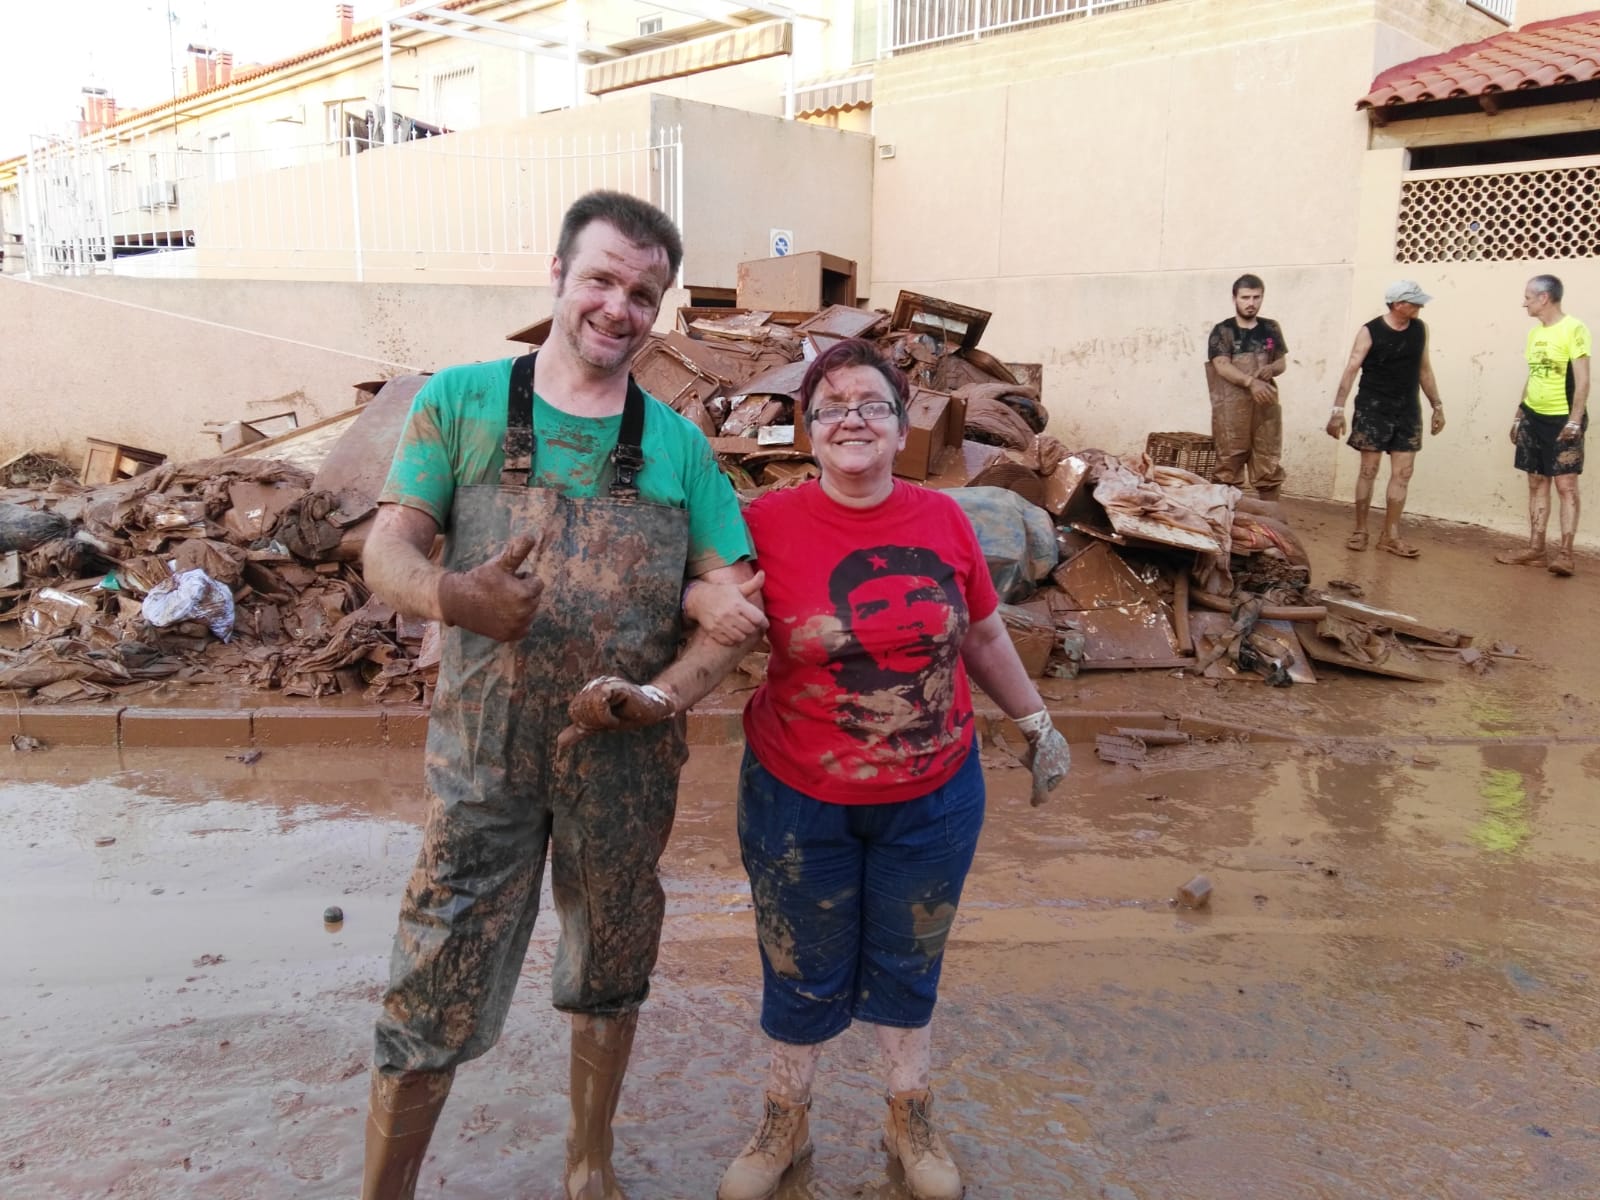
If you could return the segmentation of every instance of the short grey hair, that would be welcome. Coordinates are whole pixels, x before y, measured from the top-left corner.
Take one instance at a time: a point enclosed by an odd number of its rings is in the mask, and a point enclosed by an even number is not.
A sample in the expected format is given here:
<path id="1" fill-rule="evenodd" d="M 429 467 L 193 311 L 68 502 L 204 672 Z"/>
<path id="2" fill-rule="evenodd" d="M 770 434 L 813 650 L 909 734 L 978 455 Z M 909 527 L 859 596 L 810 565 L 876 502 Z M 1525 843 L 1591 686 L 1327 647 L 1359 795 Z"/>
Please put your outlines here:
<path id="1" fill-rule="evenodd" d="M 1553 303 L 1561 304 L 1564 293 L 1564 285 L 1558 277 L 1550 274 L 1542 274 L 1534 277 L 1530 280 L 1528 286 L 1536 292 L 1547 295 Z"/>

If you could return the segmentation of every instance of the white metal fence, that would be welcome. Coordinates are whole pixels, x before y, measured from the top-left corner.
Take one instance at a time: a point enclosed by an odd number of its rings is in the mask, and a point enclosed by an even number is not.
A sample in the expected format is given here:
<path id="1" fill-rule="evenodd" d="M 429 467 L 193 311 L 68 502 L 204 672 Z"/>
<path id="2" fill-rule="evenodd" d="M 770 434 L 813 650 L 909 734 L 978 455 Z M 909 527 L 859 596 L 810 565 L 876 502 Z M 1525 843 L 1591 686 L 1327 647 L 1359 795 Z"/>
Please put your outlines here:
<path id="1" fill-rule="evenodd" d="M 1030 26 L 1055 22 L 1109 11 L 1159 4 L 1165 0 L 878 0 L 878 54 L 879 58 L 910 50 Z M 1516 0 L 1461 0 L 1511 24 L 1515 19 Z"/>
<path id="2" fill-rule="evenodd" d="M 475 132 L 374 147 L 352 133 L 326 144 L 276 144 L 250 150 L 178 144 L 169 132 L 116 141 L 36 141 L 21 181 L 28 269 L 41 275 L 111 272 L 135 256 L 186 250 L 186 268 L 161 273 L 346 279 L 427 278 L 426 271 L 481 274 L 547 270 L 566 207 L 585 192 L 602 187 L 641 196 L 682 222 L 682 139 L 679 129 L 549 139 Z"/>
<path id="3" fill-rule="evenodd" d="M 1510 25 L 1515 22 L 1516 10 L 1516 0 L 1467 0 L 1468 4 L 1498 18 Z"/>

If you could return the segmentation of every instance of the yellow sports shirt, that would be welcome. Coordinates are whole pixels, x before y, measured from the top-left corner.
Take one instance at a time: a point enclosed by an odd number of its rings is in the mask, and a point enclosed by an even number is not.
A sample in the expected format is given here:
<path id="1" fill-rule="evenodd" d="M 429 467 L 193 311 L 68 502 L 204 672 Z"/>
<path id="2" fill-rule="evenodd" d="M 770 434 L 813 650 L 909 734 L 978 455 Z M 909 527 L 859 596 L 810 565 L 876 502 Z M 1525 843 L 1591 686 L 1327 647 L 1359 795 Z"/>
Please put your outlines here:
<path id="1" fill-rule="evenodd" d="M 1568 379 L 1571 361 L 1591 356 L 1591 334 L 1582 321 L 1569 315 L 1552 325 L 1537 325 L 1528 332 L 1526 354 L 1529 372 L 1524 403 L 1532 411 L 1541 415 L 1564 416 L 1570 412 Z"/>

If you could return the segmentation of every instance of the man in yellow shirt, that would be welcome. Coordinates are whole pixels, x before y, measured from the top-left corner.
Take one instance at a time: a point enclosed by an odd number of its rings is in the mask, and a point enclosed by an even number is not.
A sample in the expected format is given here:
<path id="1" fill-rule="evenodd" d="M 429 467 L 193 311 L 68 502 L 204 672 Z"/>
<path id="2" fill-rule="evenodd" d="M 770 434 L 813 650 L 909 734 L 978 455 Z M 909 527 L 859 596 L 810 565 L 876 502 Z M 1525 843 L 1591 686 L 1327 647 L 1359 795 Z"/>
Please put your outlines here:
<path id="1" fill-rule="evenodd" d="M 1530 543 L 1525 549 L 1497 554 L 1496 561 L 1510 565 L 1546 566 L 1554 576 L 1571 576 L 1574 572 L 1573 546 L 1579 513 L 1579 480 L 1583 467 L 1591 357 L 1591 337 L 1586 324 L 1562 311 L 1563 283 L 1554 275 L 1538 275 L 1526 284 L 1523 308 L 1539 322 L 1528 334 L 1526 349 L 1529 374 L 1510 434 L 1515 450 L 1514 466 L 1529 476 Z M 1546 548 L 1546 536 L 1552 479 L 1560 501 L 1561 544 L 1552 554 Z"/>

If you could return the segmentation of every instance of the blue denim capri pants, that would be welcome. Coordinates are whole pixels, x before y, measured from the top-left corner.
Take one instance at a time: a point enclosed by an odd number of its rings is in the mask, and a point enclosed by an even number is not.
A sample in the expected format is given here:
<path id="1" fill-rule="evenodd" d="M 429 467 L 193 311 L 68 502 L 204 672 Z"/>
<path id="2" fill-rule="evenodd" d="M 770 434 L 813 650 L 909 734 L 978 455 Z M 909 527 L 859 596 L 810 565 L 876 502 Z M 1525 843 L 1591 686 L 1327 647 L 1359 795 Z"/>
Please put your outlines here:
<path id="1" fill-rule="evenodd" d="M 945 945 L 974 854 L 985 811 L 985 792 L 980 757 L 974 748 L 949 782 L 922 797 L 892 804 L 844 805 L 817 800 L 776 780 L 747 748 L 741 768 L 738 822 L 742 858 L 751 883 L 763 969 L 762 1030 L 775 1041 L 800 1045 L 819 1044 L 839 1034 L 855 1019 L 893 1027 L 916 1028 L 929 1024 L 935 1004 Z"/>

